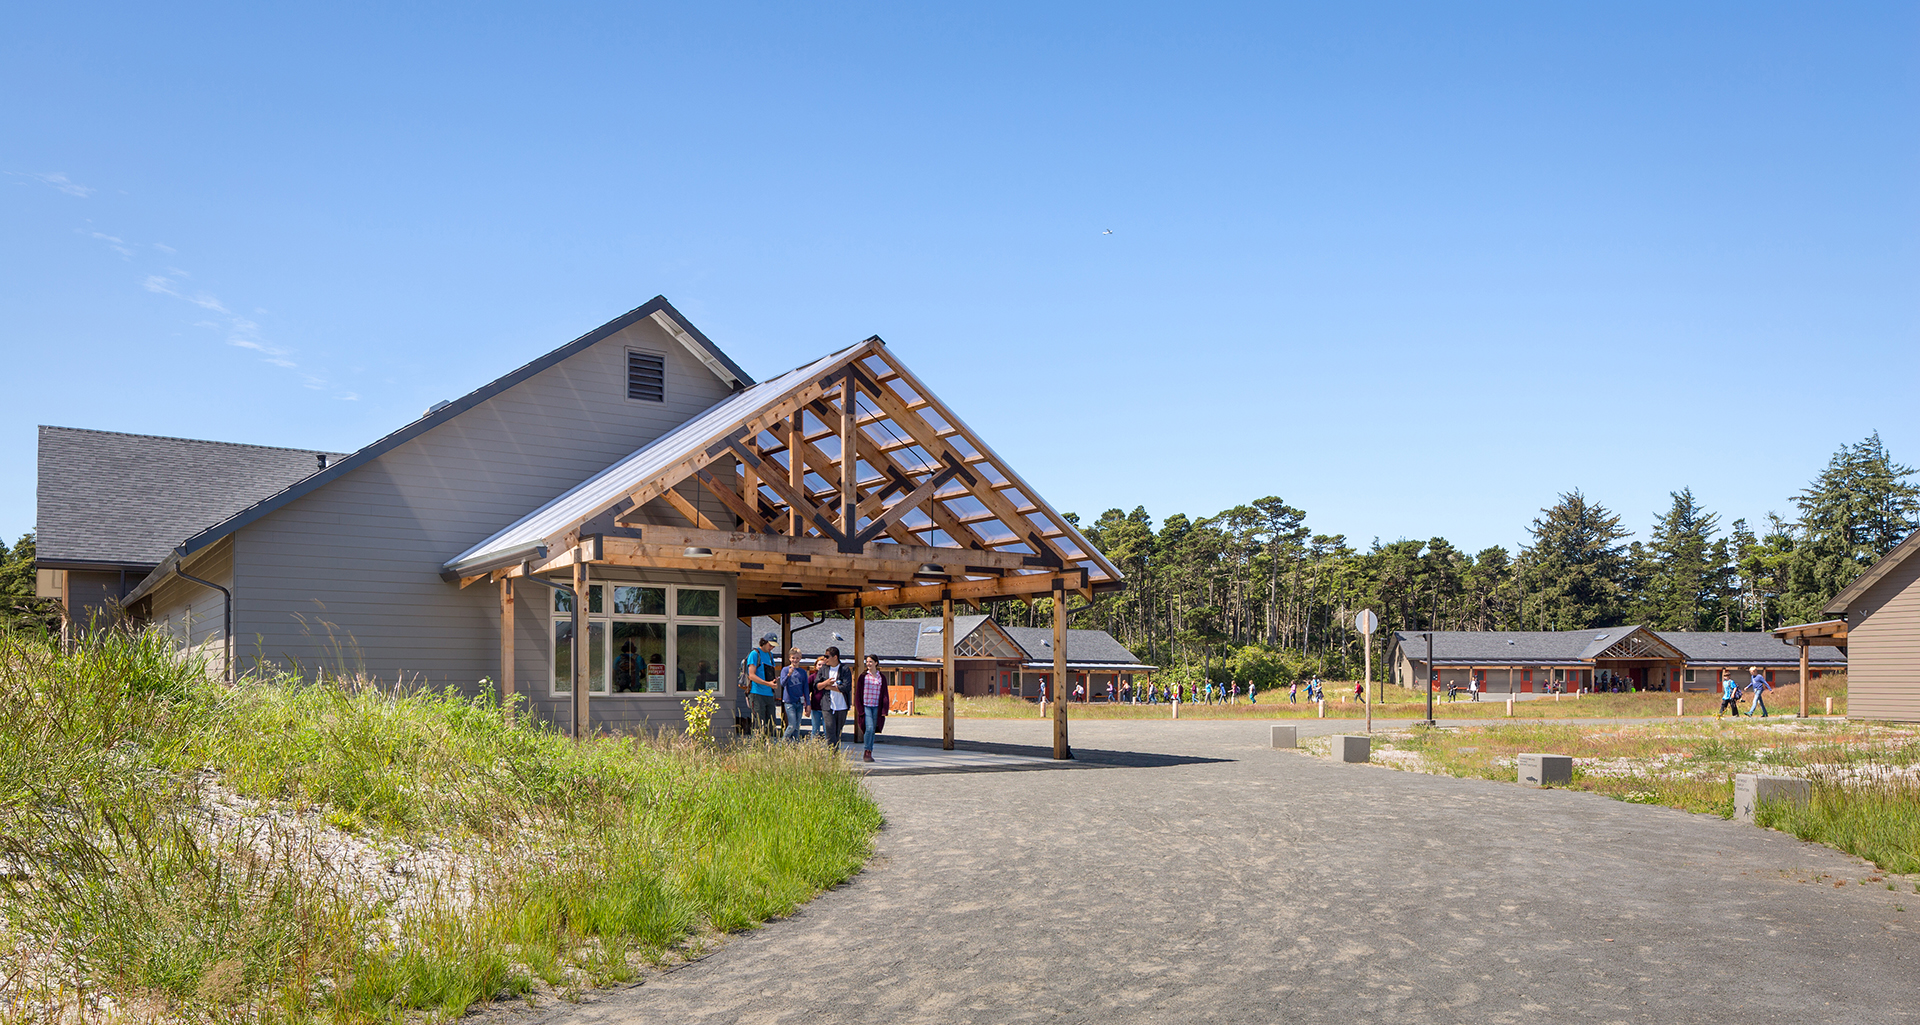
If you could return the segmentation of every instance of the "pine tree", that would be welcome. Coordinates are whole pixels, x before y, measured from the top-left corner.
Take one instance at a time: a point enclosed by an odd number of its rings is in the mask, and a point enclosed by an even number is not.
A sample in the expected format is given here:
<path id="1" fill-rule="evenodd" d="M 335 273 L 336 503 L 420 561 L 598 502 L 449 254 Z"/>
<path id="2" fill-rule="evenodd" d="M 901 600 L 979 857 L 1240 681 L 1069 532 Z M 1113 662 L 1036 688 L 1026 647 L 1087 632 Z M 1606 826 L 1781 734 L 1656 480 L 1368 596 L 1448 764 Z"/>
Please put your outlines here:
<path id="1" fill-rule="evenodd" d="M 1841 446 L 1825 469 L 1795 501 L 1801 515 L 1793 530 L 1794 546 L 1786 561 L 1780 606 L 1783 617 L 1802 622 L 1818 618 L 1825 603 L 1916 528 L 1916 517 L 1920 515 L 1920 488 L 1906 481 L 1916 469 L 1894 463 L 1876 432 L 1857 444 Z"/>
<path id="2" fill-rule="evenodd" d="M 36 598 L 36 536 L 30 532 L 20 537 L 10 552 L 0 542 L 0 628 L 37 633 L 50 633 L 59 629 L 59 614 L 55 601 Z"/>
<path id="3" fill-rule="evenodd" d="M 1648 545 L 1634 545 L 1640 556 L 1641 576 L 1637 619 L 1656 630 L 1709 630 L 1719 626 L 1720 600 L 1727 577 L 1723 546 L 1715 545 L 1718 516 L 1700 509 L 1689 487 L 1672 494 L 1672 506 L 1657 521 Z"/>
<path id="4" fill-rule="evenodd" d="M 1624 582 L 1628 574 L 1627 551 L 1619 542 L 1630 533 L 1621 525 L 1619 517 L 1575 491 L 1561 495 L 1558 504 L 1545 509 L 1529 528 L 1535 544 L 1523 549 L 1522 562 L 1528 582 L 1529 602 L 1538 609 L 1538 622 L 1550 629 L 1578 629 L 1599 625 L 1617 625 L 1623 612 Z"/>

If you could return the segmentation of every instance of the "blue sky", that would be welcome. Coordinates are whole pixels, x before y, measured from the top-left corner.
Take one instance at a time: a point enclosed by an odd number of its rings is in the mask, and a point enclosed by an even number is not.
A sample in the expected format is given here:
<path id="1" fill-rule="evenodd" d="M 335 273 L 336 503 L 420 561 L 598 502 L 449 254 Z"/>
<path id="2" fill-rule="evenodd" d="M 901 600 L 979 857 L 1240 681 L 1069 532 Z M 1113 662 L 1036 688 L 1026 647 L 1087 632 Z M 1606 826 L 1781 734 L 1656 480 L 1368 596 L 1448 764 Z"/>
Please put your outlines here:
<path id="1" fill-rule="evenodd" d="M 1579 487 L 1642 531 L 1682 485 L 1727 519 L 1783 511 L 1836 447 L 1878 429 L 1897 458 L 1920 463 L 1916 304 L 1920 7 L 1867 4 L 967 5 L 963 10 L 704 4 L 679 7 L 510 5 L 14 5 L 0 34 L 0 320 L 13 386 L 0 415 L 0 533 L 32 529 L 36 423 L 347 451 L 660 293 L 760 377 L 877 332 L 1057 506 L 1091 516 L 1111 506 L 1200 515 L 1273 493 L 1355 542 L 1444 535 L 1467 549 L 1524 542 L 1526 523 L 1559 492 Z"/>

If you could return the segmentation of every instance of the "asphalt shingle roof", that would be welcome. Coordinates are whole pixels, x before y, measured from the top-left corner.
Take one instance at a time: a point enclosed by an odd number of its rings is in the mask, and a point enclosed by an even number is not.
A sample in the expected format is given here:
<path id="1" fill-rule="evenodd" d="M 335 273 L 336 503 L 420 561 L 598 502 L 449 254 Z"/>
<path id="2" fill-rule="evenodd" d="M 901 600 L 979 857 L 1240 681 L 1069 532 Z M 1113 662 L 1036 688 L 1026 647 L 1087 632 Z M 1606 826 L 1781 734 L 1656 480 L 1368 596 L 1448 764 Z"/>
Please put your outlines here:
<path id="1" fill-rule="evenodd" d="M 43 563 L 73 562 L 131 566 L 156 566 L 184 539 L 318 471 L 318 455 L 338 460 L 338 453 L 46 426 L 39 427 L 36 539 L 36 558 Z"/>

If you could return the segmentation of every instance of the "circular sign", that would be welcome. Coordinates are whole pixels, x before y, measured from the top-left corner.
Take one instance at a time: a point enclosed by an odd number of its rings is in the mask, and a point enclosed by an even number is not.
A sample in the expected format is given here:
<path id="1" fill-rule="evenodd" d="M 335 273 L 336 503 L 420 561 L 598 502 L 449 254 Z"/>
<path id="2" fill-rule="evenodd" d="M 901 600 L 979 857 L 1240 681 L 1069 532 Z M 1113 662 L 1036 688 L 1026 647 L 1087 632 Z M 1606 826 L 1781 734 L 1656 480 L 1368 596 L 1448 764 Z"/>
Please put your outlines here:
<path id="1" fill-rule="evenodd" d="M 1370 610 L 1363 610 L 1355 616 L 1354 624 L 1357 631 L 1369 635 L 1377 629 L 1378 623 L 1378 618 L 1375 613 Z"/>

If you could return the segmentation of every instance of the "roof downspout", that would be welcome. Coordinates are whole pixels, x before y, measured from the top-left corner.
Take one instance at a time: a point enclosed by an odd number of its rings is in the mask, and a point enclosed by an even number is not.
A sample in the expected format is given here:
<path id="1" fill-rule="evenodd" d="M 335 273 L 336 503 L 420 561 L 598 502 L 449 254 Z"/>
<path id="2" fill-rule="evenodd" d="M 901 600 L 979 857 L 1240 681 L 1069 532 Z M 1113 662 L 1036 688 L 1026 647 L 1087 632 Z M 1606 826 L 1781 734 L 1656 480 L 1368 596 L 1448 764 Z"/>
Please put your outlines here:
<path id="1" fill-rule="evenodd" d="M 216 589 L 223 594 L 224 673 L 225 681 L 230 685 L 234 682 L 233 663 L 232 596 L 229 589 L 219 584 L 188 574 L 177 561 L 173 568 L 176 575 L 186 580 Z"/>

